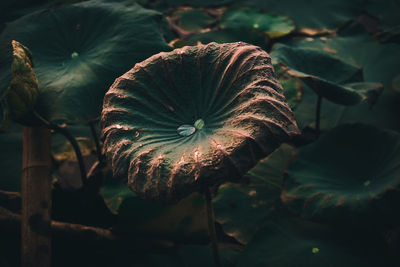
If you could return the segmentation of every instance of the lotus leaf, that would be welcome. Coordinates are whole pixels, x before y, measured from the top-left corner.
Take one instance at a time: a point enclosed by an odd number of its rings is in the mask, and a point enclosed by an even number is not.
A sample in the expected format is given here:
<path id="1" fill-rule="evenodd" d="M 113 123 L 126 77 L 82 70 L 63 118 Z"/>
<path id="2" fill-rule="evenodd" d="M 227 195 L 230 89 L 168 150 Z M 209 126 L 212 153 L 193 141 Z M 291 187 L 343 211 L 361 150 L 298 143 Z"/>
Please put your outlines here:
<path id="1" fill-rule="evenodd" d="M 256 29 L 268 34 L 271 38 L 275 38 L 284 36 L 292 32 L 295 28 L 293 21 L 288 17 L 264 11 L 256 7 L 250 6 L 235 6 L 227 9 L 224 13 L 221 18 L 220 25 L 221 28 L 233 28 L 252 29 Z"/>
<path id="2" fill-rule="evenodd" d="M 145 9 L 136 4 L 118 3 L 103 3 L 99 1 L 89 1 L 70 5 L 63 5 L 56 8 L 39 11 L 23 17 L 13 22 L 9 23 L 0 37 L 0 44 L 6 43 L 13 39 L 18 41 L 29 47 L 35 58 L 35 70 L 39 83 L 39 91 L 38 104 L 35 108 L 43 116 L 52 121 L 85 121 L 99 116 L 103 97 L 105 92 L 115 78 L 121 75 L 136 63 L 158 52 L 170 50 L 164 40 L 160 31 L 161 13 Z M 2 68 L 0 71 L 1 75 L 9 70 Z"/>
<path id="3" fill-rule="evenodd" d="M 400 60 L 400 45 L 391 43 L 389 44 L 381 44 L 372 38 L 360 24 L 354 24 L 345 29 L 340 31 L 338 35 L 333 37 L 309 38 L 294 42 L 286 43 L 295 49 L 312 49 L 322 51 L 326 51 L 333 56 L 353 65 L 361 67 L 365 82 L 378 82 L 383 84 L 385 89 L 371 111 L 367 104 L 362 103 L 356 106 L 348 107 L 336 105 L 326 101 L 323 105 L 321 112 L 321 128 L 331 128 L 339 124 L 346 123 L 360 122 L 373 125 L 382 128 L 387 128 L 400 131 L 400 120 L 397 118 L 400 113 L 400 95 L 397 88 L 399 78 Z M 296 109 L 296 119 L 300 125 L 308 125 L 315 119 L 315 105 L 317 98 L 306 85 L 303 91 L 303 99 L 298 105 Z M 325 72 L 330 74 L 338 73 L 337 68 L 330 68 Z M 317 70 L 320 66 L 315 63 L 312 67 Z M 274 58 L 274 52 L 271 52 L 272 58 Z"/>
<path id="4" fill-rule="evenodd" d="M 372 239 L 372 234 L 365 237 L 354 231 L 348 231 L 344 230 L 338 231 L 320 224 L 297 220 L 280 219 L 268 222 L 261 230 L 259 230 L 253 239 L 246 247 L 238 259 L 238 263 L 234 266 L 243 267 L 251 266 L 258 267 L 264 266 L 285 267 L 316 267 L 327 266 L 334 267 L 341 266 L 346 267 L 363 266 L 367 267 L 378 266 L 390 266 L 385 258 L 385 254 L 382 252 L 383 242 L 379 240 Z"/>
<path id="5" fill-rule="evenodd" d="M 282 63 L 290 69 L 289 72 L 292 76 L 298 77 L 302 80 L 319 95 L 337 104 L 348 105 L 353 105 L 358 104 L 365 100 L 369 101 L 373 105 L 383 90 L 383 85 L 376 83 L 362 83 L 363 79 L 361 68 L 348 63 L 325 52 L 319 50 L 306 48 L 295 48 L 282 44 L 275 46 L 272 54 L 277 62 Z"/>
<path id="6" fill-rule="evenodd" d="M 283 182 L 284 173 L 287 168 L 288 162 L 293 156 L 294 148 L 288 145 L 284 144 L 266 158 L 259 161 L 257 165 L 244 175 L 249 179 L 249 184 L 242 184 L 226 183 L 219 188 L 217 196 L 213 200 L 215 211 L 216 221 L 221 224 L 225 233 L 233 237 L 242 244 L 246 244 L 251 240 L 258 230 L 264 226 L 265 222 L 274 217 L 280 212 L 284 210 L 281 206 L 280 195 Z"/>
<path id="7" fill-rule="evenodd" d="M 378 129 L 374 127 L 360 124 L 346 124 L 333 129 L 322 136 L 315 142 L 300 149 L 296 160 L 290 165 L 285 183 L 285 188 L 281 196 L 283 201 L 289 205 L 291 209 L 305 217 L 321 220 L 350 222 L 355 220 L 360 221 L 393 223 L 399 221 L 400 217 L 396 211 L 400 201 L 400 135 L 396 132 Z"/>
<path id="8" fill-rule="evenodd" d="M 208 14 L 208 13 L 201 9 L 190 8 L 186 8 L 182 9 L 182 8 L 177 10 L 173 13 L 171 17 L 177 19 L 178 21 L 178 25 L 185 31 L 192 32 L 196 32 L 204 29 L 214 22 L 215 19 Z"/>
<path id="9" fill-rule="evenodd" d="M 112 163 L 114 177 L 122 181 L 142 198 L 170 202 L 174 202 L 195 191 L 203 191 L 205 187 L 216 186 L 228 180 L 237 181 L 263 157 L 275 150 L 280 144 L 298 133 L 297 126 L 284 96 L 282 88 L 275 78 L 271 61 L 267 53 L 258 47 L 239 42 L 224 44 L 211 43 L 207 45 L 187 46 L 168 53 L 159 53 L 140 63 L 115 81 L 105 96 L 102 114 L 102 132 L 106 154 Z M 196 128 L 191 135 L 179 134 L 178 129 L 183 125 L 191 125 Z"/>
<path id="10" fill-rule="evenodd" d="M 364 5 L 363 0 L 354 0 L 350 1 L 344 0 L 326 0 L 322 1 L 318 0 L 310 0 L 306 2 L 290 0 L 246 0 L 245 3 L 252 4 L 269 11 L 285 15 L 291 18 L 300 29 L 304 33 L 312 35 L 325 32 L 328 30 L 334 30 L 342 26 L 347 22 L 354 20 L 363 13 L 362 5 Z"/>

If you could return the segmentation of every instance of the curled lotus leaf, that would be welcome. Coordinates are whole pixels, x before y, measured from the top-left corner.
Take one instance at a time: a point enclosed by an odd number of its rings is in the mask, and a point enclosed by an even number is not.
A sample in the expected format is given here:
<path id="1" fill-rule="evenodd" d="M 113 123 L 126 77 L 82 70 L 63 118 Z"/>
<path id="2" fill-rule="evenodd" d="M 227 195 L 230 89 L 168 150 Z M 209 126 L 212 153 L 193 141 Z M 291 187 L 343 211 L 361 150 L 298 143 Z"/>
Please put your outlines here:
<path id="1" fill-rule="evenodd" d="M 188 46 L 169 52 L 159 53 L 136 65 L 132 69 L 116 80 L 105 95 L 101 120 L 104 145 L 107 156 L 112 163 L 114 177 L 122 181 L 142 198 L 158 201 L 173 202 L 195 191 L 201 191 L 206 187 L 215 187 L 226 181 L 237 181 L 262 158 L 274 151 L 280 144 L 299 132 L 291 110 L 283 94 L 283 89 L 276 79 L 269 55 L 259 47 L 240 42 L 223 44 L 211 43 L 207 45 Z M 181 134 L 183 124 L 185 134 Z"/>
<path id="2" fill-rule="evenodd" d="M 400 136 L 397 132 L 386 130 L 381 130 L 372 126 L 360 124 L 346 124 L 335 128 L 319 138 L 316 142 L 299 149 L 298 157 L 289 167 L 281 198 L 294 212 L 299 213 L 305 218 L 333 222 L 347 222 L 351 221 L 377 223 L 398 223 L 400 219 L 397 210 L 400 200 Z"/>
<path id="3" fill-rule="evenodd" d="M 123 2 L 117 3 L 107 3 L 99 1 L 86 1 L 79 3 L 59 6 L 54 8 L 37 11 L 9 23 L 0 36 L 0 47 L 14 39 L 29 47 L 35 59 L 35 70 L 39 83 L 39 94 L 35 108 L 37 112 L 47 119 L 54 122 L 84 122 L 100 116 L 102 102 L 104 94 L 115 79 L 127 71 L 135 64 L 158 52 L 171 50 L 165 41 L 160 30 L 162 22 L 162 15 L 155 11 L 146 9 L 136 4 Z M 6 70 L 0 65 L 0 78 Z"/>

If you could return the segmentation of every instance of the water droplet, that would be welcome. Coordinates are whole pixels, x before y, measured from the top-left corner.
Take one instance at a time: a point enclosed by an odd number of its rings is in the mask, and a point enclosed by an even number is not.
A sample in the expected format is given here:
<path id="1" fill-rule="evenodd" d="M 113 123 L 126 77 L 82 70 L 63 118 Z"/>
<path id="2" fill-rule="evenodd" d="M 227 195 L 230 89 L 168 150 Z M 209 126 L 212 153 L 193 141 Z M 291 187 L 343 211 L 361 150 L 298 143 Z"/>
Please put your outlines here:
<path id="1" fill-rule="evenodd" d="M 319 248 L 315 247 L 313 248 L 312 249 L 312 253 L 315 254 L 319 253 L 320 249 L 319 251 Z"/>
<path id="2" fill-rule="evenodd" d="M 371 181 L 370 183 L 370 180 L 366 180 L 368 181 L 365 181 L 363 185 L 366 187 L 370 185 Z"/>
<path id="3" fill-rule="evenodd" d="M 196 128 L 194 126 L 190 125 L 182 125 L 177 128 L 177 133 L 182 136 L 189 136 L 193 134 L 196 130 Z"/>
<path id="4" fill-rule="evenodd" d="M 74 59 L 80 56 L 79 55 L 77 52 L 73 52 L 71 55 L 71 58 Z"/>
<path id="5" fill-rule="evenodd" d="M 195 121 L 194 126 L 197 130 L 199 130 L 203 128 L 205 124 L 204 121 L 205 120 L 199 119 Z"/>
<path id="6" fill-rule="evenodd" d="M 138 138 L 140 136 L 140 132 L 139 131 L 135 131 L 134 136 L 136 138 Z"/>
<path id="7" fill-rule="evenodd" d="M 122 129 L 123 127 L 121 125 L 117 124 L 115 127 L 118 129 Z"/>

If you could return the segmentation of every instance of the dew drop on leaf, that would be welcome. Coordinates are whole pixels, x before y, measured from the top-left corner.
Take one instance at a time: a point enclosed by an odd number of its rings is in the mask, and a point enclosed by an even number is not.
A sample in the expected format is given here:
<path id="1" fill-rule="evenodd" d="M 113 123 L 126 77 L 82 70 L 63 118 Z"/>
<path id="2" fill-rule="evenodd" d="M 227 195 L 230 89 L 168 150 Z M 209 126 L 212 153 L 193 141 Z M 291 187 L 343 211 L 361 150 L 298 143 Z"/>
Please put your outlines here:
<path id="1" fill-rule="evenodd" d="M 193 134 L 196 130 L 196 128 L 194 126 L 190 125 L 182 125 L 177 128 L 177 133 L 182 136 L 189 136 Z"/>

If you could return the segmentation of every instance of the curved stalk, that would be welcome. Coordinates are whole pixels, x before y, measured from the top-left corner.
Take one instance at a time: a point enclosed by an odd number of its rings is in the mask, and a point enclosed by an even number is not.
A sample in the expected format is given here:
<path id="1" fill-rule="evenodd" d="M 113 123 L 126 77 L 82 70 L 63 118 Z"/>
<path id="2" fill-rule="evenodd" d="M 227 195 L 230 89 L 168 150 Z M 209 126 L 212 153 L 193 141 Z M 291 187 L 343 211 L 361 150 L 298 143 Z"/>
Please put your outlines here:
<path id="1" fill-rule="evenodd" d="M 52 123 L 43 118 L 42 116 L 35 111 L 34 110 L 34 115 L 42 122 L 44 123 L 46 127 L 60 133 L 61 134 L 69 141 L 73 148 L 75 152 L 77 159 L 80 171 L 81 176 L 81 180 L 84 186 L 87 184 L 87 176 L 82 154 L 78 144 L 74 137 L 72 136 L 68 130 Z"/>
<path id="2" fill-rule="evenodd" d="M 91 131 L 92 136 L 96 146 L 96 152 L 98 159 L 99 162 L 102 166 L 104 162 L 104 159 L 101 148 L 100 144 L 99 139 L 96 132 L 94 122 L 92 121 L 90 121 L 89 124 Z"/>

